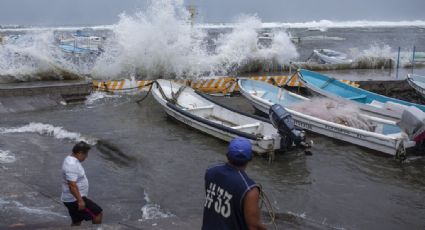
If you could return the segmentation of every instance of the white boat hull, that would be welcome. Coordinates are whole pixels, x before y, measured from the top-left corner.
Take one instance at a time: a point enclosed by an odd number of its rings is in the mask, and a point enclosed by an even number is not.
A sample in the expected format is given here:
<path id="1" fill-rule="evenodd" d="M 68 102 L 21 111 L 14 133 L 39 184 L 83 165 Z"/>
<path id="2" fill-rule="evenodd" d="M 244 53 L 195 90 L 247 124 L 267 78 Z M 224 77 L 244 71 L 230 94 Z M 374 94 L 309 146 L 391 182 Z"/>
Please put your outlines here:
<path id="1" fill-rule="evenodd" d="M 285 108 L 292 116 L 297 127 L 316 133 L 339 140 L 351 143 L 371 149 L 391 155 L 395 156 L 396 155 L 407 148 L 412 147 L 416 144 L 414 141 L 410 141 L 395 135 L 396 136 L 389 136 L 357 129 L 331 122 L 320 119 Z M 239 83 L 241 94 L 248 99 L 255 108 L 267 114 L 269 110 L 273 103 L 260 97 L 255 96 L 245 90 Z"/>
<path id="2" fill-rule="evenodd" d="M 424 98 L 425 98 L 425 76 L 421 76 L 412 74 L 408 74 L 407 81 L 410 86 Z M 418 81 L 413 78 L 419 78 L 424 80 L 421 82 Z"/>
<path id="3" fill-rule="evenodd" d="M 239 135 L 210 125 L 202 121 L 203 118 L 195 118 L 191 116 L 184 112 L 180 111 L 169 104 L 167 102 L 157 90 L 153 89 L 152 93 L 154 97 L 162 106 L 167 114 L 177 120 L 185 124 L 202 132 L 213 136 L 220 139 L 228 142 L 232 139 Z M 252 144 L 253 151 L 262 154 L 272 155 L 275 150 L 280 148 L 280 135 L 278 135 L 276 130 L 276 133 L 272 135 L 261 138 L 253 139 L 249 139 Z M 233 114 L 233 116 L 243 116 L 230 111 L 226 111 Z M 263 124 L 270 128 L 271 124 Z"/>
<path id="4" fill-rule="evenodd" d="M 352 61 L 351 59 L 347 59 L 346 55 L 342 53 L 330 50 L 325 49 L 323 50 L 327 51 L 335 56 L 329 56 L 319 51 L 322 51 L 320 50 L 313 50 L 314 54 L 324 62 L 330 64 L 343 64 L 352 63 Z"/>

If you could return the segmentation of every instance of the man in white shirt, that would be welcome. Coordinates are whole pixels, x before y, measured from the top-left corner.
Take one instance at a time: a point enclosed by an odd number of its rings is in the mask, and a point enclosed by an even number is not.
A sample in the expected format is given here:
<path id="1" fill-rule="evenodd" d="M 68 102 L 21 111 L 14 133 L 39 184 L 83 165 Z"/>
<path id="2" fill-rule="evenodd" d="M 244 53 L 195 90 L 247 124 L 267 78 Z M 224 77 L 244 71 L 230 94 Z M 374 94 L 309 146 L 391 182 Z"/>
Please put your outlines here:
<path id="1" fill-rule="evenodd" d="M 73 146 L 72 153 L 64 159 L 62 167 L 63 177 L 61 200 L 67 208 L 72 220 L 71 226 L 80 226 L 82 221 L 92 220 L 92 224 L 101 224 L 102 220 L 102 208 L 94 202 L 87 198 L 89 185 L 84 169 L 81 164 L 87 157 L 91 146 L 82 141 Z"/>

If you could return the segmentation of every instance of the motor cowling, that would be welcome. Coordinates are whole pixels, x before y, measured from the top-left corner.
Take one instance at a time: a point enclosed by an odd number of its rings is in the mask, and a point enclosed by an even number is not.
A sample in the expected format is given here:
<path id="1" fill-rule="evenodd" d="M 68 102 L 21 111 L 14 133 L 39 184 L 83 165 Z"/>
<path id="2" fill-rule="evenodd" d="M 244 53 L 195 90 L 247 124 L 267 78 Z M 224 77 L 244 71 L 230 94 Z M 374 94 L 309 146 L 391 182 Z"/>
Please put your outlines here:
<path id="1" fill-rule="evenodd" d="M 293 143 L 298 146 L 304 144 L 305 138 L 305 132 L 302 130 L 297 128 L 291 114 L 282 106 L 278 104 L 275 104 L 270 107 L 269 112 L 269 116 L 270 120 L 273 125 L 278 131 L 281 136 L 285 138 L 286 142 L 292 142 L 290 143 L 286 143 L 287 145 Z"/>

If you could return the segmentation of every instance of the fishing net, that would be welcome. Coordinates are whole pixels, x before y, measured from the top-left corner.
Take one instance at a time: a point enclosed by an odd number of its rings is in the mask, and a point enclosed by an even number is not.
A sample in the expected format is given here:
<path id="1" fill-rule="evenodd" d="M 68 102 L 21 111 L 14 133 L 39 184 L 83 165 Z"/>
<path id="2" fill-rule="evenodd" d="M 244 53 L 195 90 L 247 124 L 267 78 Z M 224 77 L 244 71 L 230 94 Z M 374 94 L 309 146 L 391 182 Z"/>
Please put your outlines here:
<path id="1" fill-rule="evenodd" d="M 339 101 L 326 98 L 313 98 L 312 100 L 291 106 L 289 108 L 304 114 L 305 114 L 328 121 L 351 127 L 369 131 L 373 131 L 375 127 L 374 124 L 367 119 L 361 116 L 359 107 L 351 103 L 347 103 L 343 101 Z"/>

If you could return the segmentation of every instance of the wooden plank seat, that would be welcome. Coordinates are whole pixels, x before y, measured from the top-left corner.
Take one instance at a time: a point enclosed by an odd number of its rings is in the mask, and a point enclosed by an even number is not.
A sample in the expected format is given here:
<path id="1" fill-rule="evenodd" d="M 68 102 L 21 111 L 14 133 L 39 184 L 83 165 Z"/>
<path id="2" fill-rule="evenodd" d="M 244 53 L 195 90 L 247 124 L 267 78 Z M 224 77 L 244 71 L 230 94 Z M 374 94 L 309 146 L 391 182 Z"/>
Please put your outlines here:
<path id="1" fill-rule="evenodd" d="M 207 106 L 202 106 L 190 108 L 189 108 L 185 110 L 192 111 L 207 110 L 215 108 L 214 107 L 214 105 L 205 105 Z"/>
<path id="2" fill-rule="evenodd" d="M 263 97 L 264 97 L 266 93 L 267 95 L 267 92 L 266 91 L 258 90 L 250 90 L 249 93 L 262 98 Z"/>
<path id="3" fill-rule="evenodd" d="M 253 132 L 257 131 L 257 130 L 260 126 L 261 125 L 260 122 L 257 122 L 253 123 L 247 124 L 236 126 L 231 127 L 231 128 L 246 132 Z"/>

